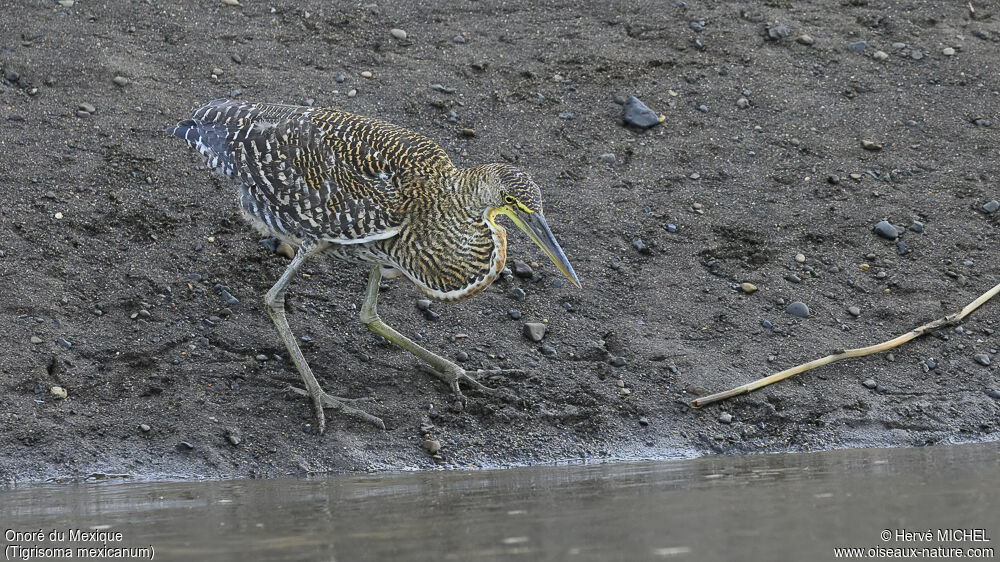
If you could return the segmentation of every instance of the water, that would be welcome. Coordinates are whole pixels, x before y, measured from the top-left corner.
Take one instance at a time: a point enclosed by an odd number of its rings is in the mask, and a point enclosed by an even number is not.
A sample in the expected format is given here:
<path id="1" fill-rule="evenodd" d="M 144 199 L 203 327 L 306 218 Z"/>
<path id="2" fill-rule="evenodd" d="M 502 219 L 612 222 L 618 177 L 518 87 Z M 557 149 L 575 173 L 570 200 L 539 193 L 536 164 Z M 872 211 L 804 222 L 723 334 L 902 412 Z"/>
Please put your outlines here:
<path id="1" fill-rule="evenodd" d="M 153 547 L 156 560 L 329 561 L 390 560 L 700 560 L 832 560 L 835 547 L 919 547 L 1000 548 L 1000 443 L 913 449 L 846 450 L 804 454 L 710 457 L 686 461 L 537 467 L 498 471 L 340 475 L 311 479 L 34 485 L 0 493 L 0 530 L 59 532 L 96 529 L 122 533 L 122 541 L 107 543 L 114 547 Z M 933 531 L 946 528 L 979 530 L 969 536 L 987 540 L 959 543 L 880 540 L 882 530 Z M 48 542 L 34 544 L 51 547 L 80 547 L 86 543 Z M 0 540 L 10 558 L 10 545 L 29 546 L 31 541 Z"/>

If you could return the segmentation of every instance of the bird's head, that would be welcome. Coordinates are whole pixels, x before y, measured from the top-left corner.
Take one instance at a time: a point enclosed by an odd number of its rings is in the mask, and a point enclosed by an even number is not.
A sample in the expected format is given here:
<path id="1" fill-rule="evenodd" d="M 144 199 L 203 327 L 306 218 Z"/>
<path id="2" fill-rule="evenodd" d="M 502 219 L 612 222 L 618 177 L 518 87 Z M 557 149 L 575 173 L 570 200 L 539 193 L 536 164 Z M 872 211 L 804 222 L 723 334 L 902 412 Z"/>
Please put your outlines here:
<path id="1" fill-rule="evenodd" d="M 504 164 L 490 164 L 482 167 L 484 183 L 488 193 L 486 218 L 493 226 L 498 215 L 507 215 L 514 224 L 527 234 L 566 277 L 577 287 L 581 285 L 571 265 L 547 224 L 542 211 L 542 200 L 540 190 L 528 175 L 514 167 Z"/>

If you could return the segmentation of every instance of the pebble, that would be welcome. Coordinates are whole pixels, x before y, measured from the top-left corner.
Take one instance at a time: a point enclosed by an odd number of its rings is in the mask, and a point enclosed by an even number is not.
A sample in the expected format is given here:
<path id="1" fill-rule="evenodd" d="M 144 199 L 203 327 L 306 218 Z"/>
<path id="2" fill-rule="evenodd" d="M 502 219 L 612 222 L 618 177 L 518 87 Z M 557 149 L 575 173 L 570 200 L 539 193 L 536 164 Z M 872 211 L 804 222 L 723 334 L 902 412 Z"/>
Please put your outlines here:
<path id="1" fill-rule="evenodd" d="M 417 309 L 421 311 L 425 311 L 429 309 L 432 303 L 429 299 L 418 299 L 415 304 Z"/>
<path id="2" fill-rule="evenodd" d="M 856 306 L 850 306 L 848 309 L 849 314 L 856 317 L 860 316 L 861 312 L 860 308 Z"/>
<path id="3" fill-rule="evenodd" d="M 556 349 L 551 346 L 547 345 L 542 345 L 540 350 L 543 356 L 548 357 L 556 357 L 557 353 Z"/>
<path id="4" fill-rule="evenodd" d="M 913 60 L 920 60 L 924 58 L 924 53 L 921 51 L 917 50 L 913 50 L 910 55 Z"/>
<path id="5" fill-rule="evenodd" d="M 232 6 L 239 6 L 239 0 L 221 0 L 221 1 L 223 5 Z"/>
<path id="6" fill-rule="evenodd" d="M 867 43 L 864 41 L 857 41 L 848 43 L 848 49 L 853 52 L 860 53 L 864 51 L 867 47 Z"/>
<path id="7" fill-rule="evenodd" d="M 369 71 L 364 71 L 360 74 L 362 78 L 370 79 L 373 77 L 373 73 Z"/>
<path id="8" fill-rule="evenodd" d="M 877 387 L 877 383 L 872 379 L 870 378 L 865 380 L 862 384 L 866 387 L 870 389 L 873 389 Z"/>
<path id="9" fill-rule="evenodd" d="M 749 107 L 750 103 L 748 99 L 744 97 L 740 97 L 736 102 L 737 107 L 741 109 L 745 109 Z"/>
<path id="10" fill-rule="evenodd" d="M 666 230 L 670 233 L 676 233 L 678 229 L 677 225 L 670 223 L 669 222 L 666 226 Z"/>
<path id="11" fill-rule="evenodd" d="M 640 425 L 644 426 L 648 426 L 650 424 L 650 420 L 646 417 L 640 417 L 638 421 Z"/>
<path id="12" fill-rule="evenodd" d="M 10 82 L 14 83 L 18 82 L 20 77 L 18 72 L 9 68 L 5 68 L 3 74 L 5 79 Z"/>
<path id="13" fill-rule="evenodd" d="M 95 106 L 89 103 L 81 103 L 78 105 L 78 109 L 89 114 L 94 114 L 97 110 Z"/>
<path id="14" fill-rule="evenodd" d="M 61 337 L 57 339 L 57 344 L 61 347 L 67 350 L 71 349 L 73 345 L 72 343 L 65 339 Z"/>
<path id="15" fill-rule="evenodd" d="M 231 429 L 226 431 L 226 435 L 227 439 L 232 445 L 236 446 L 240 445 L 242 441 L 242 437 L 239 431 Z"/>
<path id="16" fill-rule="evenodd" d="M 467 43 L 467 39 L 463 36 L 461 35 L 457 35 L 452 38 L 453 43 L 459 44 L 463 44 Z"/>
<path id="17" fill-rule="evenodd" d="M 469 361 L 470 357 L 468 353 L 464 351 L 461 351 L 456 354 L 456 360 L 459 362 L 465 362 Z"/>
<path id="18" fill-rule="evenodd" d="M 909 228 L 912 232 L 921 233 L 924 231 L 924 224 L 919 221 L 913 221 Z"/>
<path id="19" fill-rule="evenodd" d="M 906 44 L 902 42 L 893 42 L 890 46 L 894 49 L 900 50 L 906 48 Z"/>
<path id="20" fill-rule="evenodd" d="M 533 269 L 526 263 L 522 261 L 518 260 L 514 262 L 513 272 L 516 277 L 525 278 L 529 279 L 533 277 Z"/>
<path id="21" fill-rule="evenodd" d="M 524 323 L 523 330 L 524 335 L 534 342 L 540 342 L 545 336 L 547 327 L 544 323 L 534 322 Z"/>
<path id="22" fill-rule="evenodd" d="M 804 303 L 800 301 L 794 301 L 789 304 L 785 311 L 788 314 L 801 318 L 807 318 L 810 313 L 808 306 Z"/>
<path id="23" fill-rule="evenodd" d="M 975 361 L 984 366 L 989 366 L 991 362 L 990 356 L 984 353 L 980 353 L 975 355 L 974 356 Z"/>
<path id="24" fill-rule="evenodd" d="M 987 128 L 992 126 L 993 122 L 991 120 L 987 119 L 976 119 L 974 122 L 975 126 Z"/>
<path id="25" fill-rule="evenodd" d="M 872 58 L 878 61 L 883 61 L 888 60 L 889 56 L 886 52 L 879 50 L 878 50 L 873 53 Z"/>
<path id="26" fill-rule="evenodd" d="M 513 287 L 509 292 L 510 296 L 517 301 L 525 301 L 526 293 L 521 288 L 517 287 Z"/>
<path id="27" fill-rule="evenodd" d="M 144 423 L 139 425 L 139 429 L 143 432 L 145 433 L 150 431 L 151 427 L 147 424 Z"/>
<path id="28" fill-rule="evenodd" d="M 395 38 L 399 40 L 407 40 L 407 33 L 404 29 L 394 28 L 390 30 L 390 34 Z"/>
<path id="29" fill-rule="evenodd" d="M 946 56 L 952 56 L 956 54 L 955 48 L 947 47 L 942 50 L 942 54 Z"/>
<path id="30" fill-rule="evenodd" d="M 188 452 L 194 449 L 194 445 L 193 445 L 185 441 L 183 441 L 176 444 L 175 447 L 176 450 L 182 452 Z"/>
<path id="31" fill-rule="evenodd" d="M 439 452 L 442 447 L 440 441 L 427 439 L 422 444 L 422 448 L 430 454 L 435 454 Z"/>
<path id="32" fill-rule="evenodd" d="M 263 362 L 268 360 L 268 356 L 265 354 L 259 354 L 254 357 L 258 361 Z"/>
<path id="33" fill-rule="evenodd" d="M 356 96 L 357 95 L 357 91 L 356 89 L 352 89 L 348 91 L 347 96 L 350 98 L 352 98 Z"/>
<path id="34" fill-rule="evenodd" d="M 801 263 L 805 263 L 806 259 L 803 253 L 799 253 L 795 255 L 795 261 L 801 264 Z"/>
<path id="35" fill-rule="evenodd" d="M 877 235 L 888 240 L 895 241 L 898 237 L 898 230 L 886 220 L 882 220 L 875 225 L 873 229 Z"/>
<path id="36" fill-rule="evenodd" d="M 777 41 L 785 38 L 790 35 L 790 30 L 785 25 L 777 23 L 773 25 L 768 25 L 766 29 L 767 37 L 770 40 Z"/>
<path id="37" fill-rule="evenodd" d="M 43 343 L 43 340 L 37 336 L 31 336 L 30 341 L 33 344 L 39 344 Z"/>
<path id="38" fill-rule="evenodd" d="M 522 312 L 516 309 L 510 309 L 506 312 L 511 319 L 516 320 L 520 319 L 522 316 Z"/>
<path id="39" fill-rule="evenodd" d="M 731 424 L 733 420 L 733 416 L 727 412 L 722 412 L 718 418 L 721 423 L 726 424 Z"/>
<path id="40" fill-rule="evenodd" d="M 759 289 L 753 284 L 748 282 L 744 282 L 739 285 L 742 291 L 747 294 L 751 294 L 757 291 Z"/>
<path id="41" fill-rule="evenodd" d="M 993 389 L 988 389 L 987 391 L 986 389 L 986 394 L 991 398 L 996 400 L 1000 400 L 1000 391 Z"/>
<path id="42" fill-rule="evenodd" d="M 615 153 L 605 153 L 600 155 L 600 159 L 606 163 L 612 165 L 616 164 L 617 160 Z"/>
<path id="43" fill-rule="evenodd" d="M 802 34 L 797 37 L 796 40 L 799 44 L 810 46 L 815 43 L 815 39 L 810 35 L 806 34 Z"/>
<path id="44" fill-rule="evenodd" d="M 614 367 L 622 367 L 626 365 L 626 361 L 624 357 L 619 356 L 615 356 L 611 361 L 611 365 Z"/>
<path id="45" fill-rule="evenodd" d="M 230 58 L 234 63 L 238 64 L 242 64 L 243 61 L 241 56 L 238 54 L 232 54 Z"/>
<path id="46" fill-rule="evenodd" d="M 691 21 L 688 26 L 694 31 L 699 33 L 703 31 L 705 27 L 705 21 Z"/>
<path id="47" fill-rule="evenodd" d="M 872 140 L 866 139 L 861 141 L 861 145 L 863 149 L 871 151 L 878 151 L 882 150 L 883 146 L 882 144 Z"/>
<path id="48" fill-rule="evenodd" d="M 641 239 L 637 239 L 632 242 L 633 248 L 641 254 L 647 255 L 651 254 L 651 251 L 645 244 Z"/>
<path id="49" fill-rule="evenodd" d="M 996 200 L 991 200 L 982 206 L 983 211 L 989 214 L 996 212 L 1000 207 L 1000 203 Z"/>
<path id="50" fill-rule="evenodd" d="M 52 386 L 50 389 L 50 393 L 54 396 L 59 399 L 63 399 L 67 398 L 68 394 L 66 390 L 62 387 L 58 386 Z"/>
<path id="51" fill-rule="evenodd" d="M 113 78 L 113 83 L 120 87 L 124 87 L 128 85 L 130 81 L 126 77 L 118 75 Z"/>
<path id="52" fill-rule="evenodd" d="M 801 279 L 798 275 L 794 274 L 790 274 L 786 276 L 785 275 L 785 279 L 790 282 L 796 284 L 801 283 Z"/>
<path id="53" fill-rule="evenodd" d="M 655 126 L 660 122 L 656 113 L 654 112 L 635 96 L 630 96 L 626 102 L 624 108 L 624 119 L 626 124 L 645 129 Z"/>
<path id="54" fill-rule="evenodd" d="M 284 242 L 279 242 L 275 250 L 275 253 L 280 256 L 289 259 L 293 259 L 295 255 L 295 250 L 288 244 Z"/>

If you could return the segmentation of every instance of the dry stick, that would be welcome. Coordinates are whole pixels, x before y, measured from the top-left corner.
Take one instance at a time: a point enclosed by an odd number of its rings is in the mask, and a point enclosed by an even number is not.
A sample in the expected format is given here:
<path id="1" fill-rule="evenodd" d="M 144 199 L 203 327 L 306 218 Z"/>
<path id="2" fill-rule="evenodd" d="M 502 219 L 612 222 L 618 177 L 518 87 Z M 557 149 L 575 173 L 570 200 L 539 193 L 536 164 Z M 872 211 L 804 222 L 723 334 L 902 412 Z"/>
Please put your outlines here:
<path id="1" fill-rule="evenodd" d="M 968 315 L 1000 292 L 1000 283 L 966 306 L 961 311 L 925 324 L 907 333 L 882 343 L 862 348 L 838 350 L 829 355 L 785 370 L 729 390 L 693 400 L 690 405 L 697 408 L 758 389 L 806 371 L 831 363 L 845 359 L 865 356 L 883 351 L 889 350 L 920 336 L 942 327 L 956 324 L 960 322 Z"/>

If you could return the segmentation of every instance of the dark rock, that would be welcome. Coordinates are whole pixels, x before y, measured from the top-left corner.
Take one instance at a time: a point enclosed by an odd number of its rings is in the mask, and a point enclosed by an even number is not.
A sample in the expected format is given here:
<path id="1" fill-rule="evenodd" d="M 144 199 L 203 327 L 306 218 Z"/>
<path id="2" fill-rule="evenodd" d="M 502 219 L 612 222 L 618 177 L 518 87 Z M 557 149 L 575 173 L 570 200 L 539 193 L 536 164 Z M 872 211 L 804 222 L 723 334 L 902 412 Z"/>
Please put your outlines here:
<path id="1" fill-rule="evenodd" d="M 988 389 L 985 391 L 988 397 L 996 400 L 1000 400 L 1000 391 L 993 389 Z"/>
<path id="2" fill-rule="evenodd" d="M 600 159 L 606 163 L 612 165 L 616 164 L 617 160 L 615 153 L 605 153 L 600 155 Z"/>
<path id="3" fill-rule="evenodd" d="M 522 316 L 522 315 L 521 311 L 514 309 L 510 309 L 507 313 L 510 318 L 514 320 L 519 320 Z"/>
<path id="4" fill-rule="evenodd" d="M 416 308 L 421 311 L 425 311 L 429 309 L 432 303 L 429 299 L 420 299 L 416 301 Z"/>
<path id="5" fill-rule="evenodd" d="M 919 221 L 913 221 L 909 228 L 912 232 L 921 233 L 924 231 L 924 224 Z"/>
<path id="6" fill-rule="evenodd" d="M 645 244 L 641 239 L 637 239 L 632 242 L 632 247 L 640 253 L 640 254 L 647 255 L 651 254 L 651 251 Z"/>
<path id="7" fill-rule="evenodd" d="M 807 318 L 810 313 L 808 306 L 804 303 L 800 301 L 795 301 L 790 303 L 787 307 L 785 311 L 786 313 L 796 317 L 803 318 Z"/>
<path id="8" fill-rule="evenodd" d="M 509 292 L 509 294 L 514 300 L 519 301 L 524 301 L 526 296 L 525 292 L 521 288 L 517 287 L 513 287 Z"/>
<path id="9" fill-rule="evenodd" d="M 647 107 L 644 103 L 634 96 L 630 96 L 625 104 L 624 120 L 626 124 L 643 129 L 651 128 L 660 122 L 657 114 Z"/>
<path id="10" fill-rule="evenodd" d="M 462 363 L 469 361 L 470 357 L 468 353 L 464 351 L 461 351 L 456 354 L 456 360 L 459 362 L 464 362 Z"/>
<path id="11" fill-rule="evenodd" d="M 624 357 L 620 356 L 615 356 L 611 361 L 611 365 L 614 367 L 622 367 L 626 365 L 626 361 Z"/>
<path id="12" fill-rule="evenodd" d="M 923 52 L 918 50 L 913 50 L 910 55 L 913 60 L 920 60 L 924 58 L 924 54 Z"/>
<path id="13" fill-rule="evenodd" d="M 73 347 L 72 343 L 65 339 L 60 337 L 56 341 L 57 344 L 61 347 L 67 350 L 69 350 Z"/>
<path id="14" fill-rule="evenodd" d="M 514 262 L 513 272 L 516 277 L 522 278 L 526 278 L 530 279 L 533 275 L 533 270 L 527 263 L 518 260 Z"/>
<path id="15" fill-rule="evenodd" d="M 996 200 L 991 200 L 982 206 L 983 211 L 989 214 L 996 212 L 1000 207 L 1000 203 Z"/>
<path id="16" fill-rule="evenodd" d="M 767 25 L 766 32 L 766 39 L 773 41 L 778 41 L 788 37 L 790 34 L 790 30 L 785 25 L 778 23 Z"/>
<path id="17" fill-rule="evenodd" d="M 182 452 L 187 452 L 191 451 L 196 447 L 188 442 L 183 441 L 178 443 L 177 443 L 175 447 L 177 451 Z"/>
<path id="18" fill-rule="evenodd" d="M 733 420 L 733 416 L 727 412 L 722 412 L 719 417 L 719 421 L 724 424 L 731 424 Z"/>
<path id="19" fill-rule="evenodd" d="M 870 378 L 865 380 L 862 384 L 867 388 L 871 389 L 875 389 L 877 387 L 877 383 L 872 379 Z"/>
<path id="20" fill-rule="evenodd" d="M 989 366 L 991 363 L 991 359 L 989 355 L 984 353 L 980 353 L 975 355 L 974 356 L 975 361 L 980 364 L 984 366 Z"/>
<path id="21" fill-rule="evenodd" d="M 882 220 L 875 225 L 873 229 L 876 234 L 885 239 L 895 241 L 898 237 L 899 233 L 895 226 L 891 225 L 887 220 Z"/>
<path id="22" fill-rule="evenodd" d="M 543 345 L 540 349 L 543 356 L 548 357 L 556 357 L 557 353 L 556 349 L 548 345 Z"/>
<path id="23" fill-rule="evenodd" d="M 867 43 L 864 41 L 856 41 L 848 43 L 848 49 L 853 52 L 858 53 L 864 52 L 867 47 Z"/>

